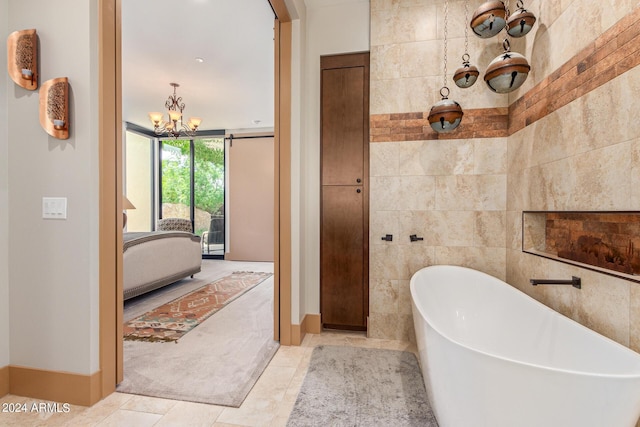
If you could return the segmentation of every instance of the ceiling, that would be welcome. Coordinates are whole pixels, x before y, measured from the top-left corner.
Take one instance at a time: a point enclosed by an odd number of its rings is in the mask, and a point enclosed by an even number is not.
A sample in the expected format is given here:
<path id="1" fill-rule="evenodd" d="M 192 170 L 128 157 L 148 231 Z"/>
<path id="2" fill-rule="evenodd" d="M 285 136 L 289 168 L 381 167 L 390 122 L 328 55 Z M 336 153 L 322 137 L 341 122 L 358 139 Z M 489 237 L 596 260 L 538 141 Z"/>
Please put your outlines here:
<path id="1" fill-rule="evenodd" d="M 165 112 L 164 104 L 173 91 L 170 82 L 178 83 L 177 94 L 186 105 L 183 114 L 185 122 L 191 116 L 202 117 L 202 130 L 272 128 L 274 124 L 274 49 L 273 34 L 274 14 L 267 0 L 122 0 L 122 74 L 123 120 L 146 128 L 153 129 L 147 113 L 154 111 Z M 195 58 L 203 58 L 202 64 Z"/>

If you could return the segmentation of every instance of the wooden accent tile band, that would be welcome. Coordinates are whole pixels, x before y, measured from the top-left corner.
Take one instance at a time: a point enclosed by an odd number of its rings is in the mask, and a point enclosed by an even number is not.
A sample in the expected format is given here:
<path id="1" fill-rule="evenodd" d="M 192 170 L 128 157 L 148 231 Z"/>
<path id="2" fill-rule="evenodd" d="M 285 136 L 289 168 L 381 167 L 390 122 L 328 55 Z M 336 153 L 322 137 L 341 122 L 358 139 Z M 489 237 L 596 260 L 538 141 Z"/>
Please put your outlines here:
<path id="1" fill-rule="evenodd" d="M 636 8 L 597 38 L 580 52 L 543 80 L 516 101 L 509 106 L 509 136 L 586 94 L 640 64 L 640 8 Z"/>
<path id="2" fill-rule="evenodd" d="M 464 110 L 463 121 L 457 131 L 447 134 L 439 134 L 431 129 L 427 120 L 428 112 L 419 112 L 370 115 L 370 142 L 408 141 L 442 139 L 457 139 L 507 137 L 597 88 L 640 64 L 640 6 L 615 24 L 559 68 L 553 72 L 507 108 L 495 108 Z"/>
<path id="3" fill-rule="evenodd" d="M 451 133 L 440 134 L 432 130 L 427 119 L 429 112 L 370 115 L 370 142 L 411 141 L 421 140 L 452 139 L 486 138 L 507 136 L 508 128 L 508 108 L 503 108 L 494 108 L 465 110 L 462 122 L 458 129 Z"/>

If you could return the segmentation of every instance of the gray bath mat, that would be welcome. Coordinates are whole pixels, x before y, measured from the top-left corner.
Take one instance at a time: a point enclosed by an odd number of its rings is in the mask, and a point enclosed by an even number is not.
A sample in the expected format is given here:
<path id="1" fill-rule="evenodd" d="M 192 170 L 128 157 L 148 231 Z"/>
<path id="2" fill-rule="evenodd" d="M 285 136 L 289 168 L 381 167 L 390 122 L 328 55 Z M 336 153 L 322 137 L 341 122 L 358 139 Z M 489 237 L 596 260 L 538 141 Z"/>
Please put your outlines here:
<path id="1" fill-rule="evenodd" d="M 287 427 L 316 426 L 406 426 L 437 427 L 437 422 L 430 408 L 418 362 L 413 353 L 400 351 L 338 346 L 319 346 L 313 350 L 310 365 L 294 407 L 287 423 Z"/>

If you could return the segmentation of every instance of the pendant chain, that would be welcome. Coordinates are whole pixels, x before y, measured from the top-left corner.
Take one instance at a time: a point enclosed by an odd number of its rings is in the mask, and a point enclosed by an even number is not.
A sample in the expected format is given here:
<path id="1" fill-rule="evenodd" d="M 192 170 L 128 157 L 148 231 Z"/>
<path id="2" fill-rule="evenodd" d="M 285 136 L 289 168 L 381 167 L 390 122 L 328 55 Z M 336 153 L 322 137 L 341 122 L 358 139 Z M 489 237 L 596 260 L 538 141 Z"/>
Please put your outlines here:
<path id="1" fill-rule="evenodd" d="M 464 22 L 465 34 L 465 53 L 468 57 L 468 50 L 469 45 L 468 40 L 468 31 L 469 25 L 467 25 L 468 21 L 469 0 L 465 0 L 465 18 Z"/>
<path id="2" fill-rule="evenodd" d="M 446 87 L 447 83 L 447 38 L 448 10 L 448 6 L 449 0 L 445 0 L 444 15 L 444 87 Z"/>

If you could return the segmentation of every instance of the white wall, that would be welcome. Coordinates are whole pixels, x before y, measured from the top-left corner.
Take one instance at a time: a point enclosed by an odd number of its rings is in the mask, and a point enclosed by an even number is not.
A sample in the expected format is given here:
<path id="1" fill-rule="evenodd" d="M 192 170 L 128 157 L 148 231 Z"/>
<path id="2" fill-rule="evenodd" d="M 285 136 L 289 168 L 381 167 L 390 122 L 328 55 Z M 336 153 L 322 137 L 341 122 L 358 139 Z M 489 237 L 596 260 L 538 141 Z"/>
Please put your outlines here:
<path id="1" fill-rule="evenodd" d="M 6 0 L 9 31 L 36 28 L 39 36 L 40 82 L 63 76 L 69 77 L 71 111 L 70 118 L 71 134 L 68 140 L 58 140 L 46 134 L 39 124 L 38 114 L 39 100 L 37 91 L 27 91 L 10 82 L 7 95 L 8 111 L 7 117 L 8 139 L 7 156 L 0 156 L 8 159 L 8 175 L 8 211 L 9 223 L 8 244 L 11 249 L 8 255 L 10 361 L 11 365 L 89 375 L 97 371 L 99 366 L 98 349 L 98 163 L 97 28 L 97 3 L 83 0 L 57 0 L 53 3 L 34 0 Z M 68 220 L 42 220 L 41 215 L 42 196 L 68 197 Z M 7 257 L 0 252 L 0 262 L 7 262 Z"/>
<path id="2" fill-rule="evenodd" d="M 304 258 L 304 254 L 301 250 L 304 233 L 302 219 L 303 199 L 304 201 L 302 182 L 304 171 L 302 167 L 301 148 L 304 140 L 306 101 L 304 90 L 306 80 L 304 70 L 306 55 L 305 49 L 306 43 L 306 7 L 303 0 L 292 0 L 294 4 L 288 4 L 288 8 L 292 18 L 291 102 L 291 210 L 291 251 L 292 255 L 291 266 L 291 324 L 300 324 L 306 314 L 303 309 L 306 296 L 306 290 L 303 285 L 304 281 L 301 268 Z"/>
<path id="3" fill-rule="evenodd" d="M 9 365 L 9 320 L 8 257 L 8 137 L 7 128 L 7 96 L 11 80 L 5 71 L 7 67 L 6 46 L 5 51 L 0 56 L 0 77 L 0 368 Z M 9 33 L 7 16 L 8 6 L 8 0 L 0 0 L 0 33 L 5 41 Z"/>
<path id="4" fill-rule="evenodd" d="M 301 267 L 301 274 L 305 296 L 303 313 L 315 314 L 320 312 L 319 268 L 320 244 L 320 125 L 320 56 L 333 54 L 368 51 L 370 46 L 369 27 L 369 0 L 305 0 L 307 10 L 306 33 L 305 88 L 305 116 L 302 121 L 305 125 L 303 142 L 301 148 L 302 169 L 304 173 L 301 177 L 301 192 L 303 196 L 301 213 L 302 219 L 301 251 L 304 255 Z"/>

